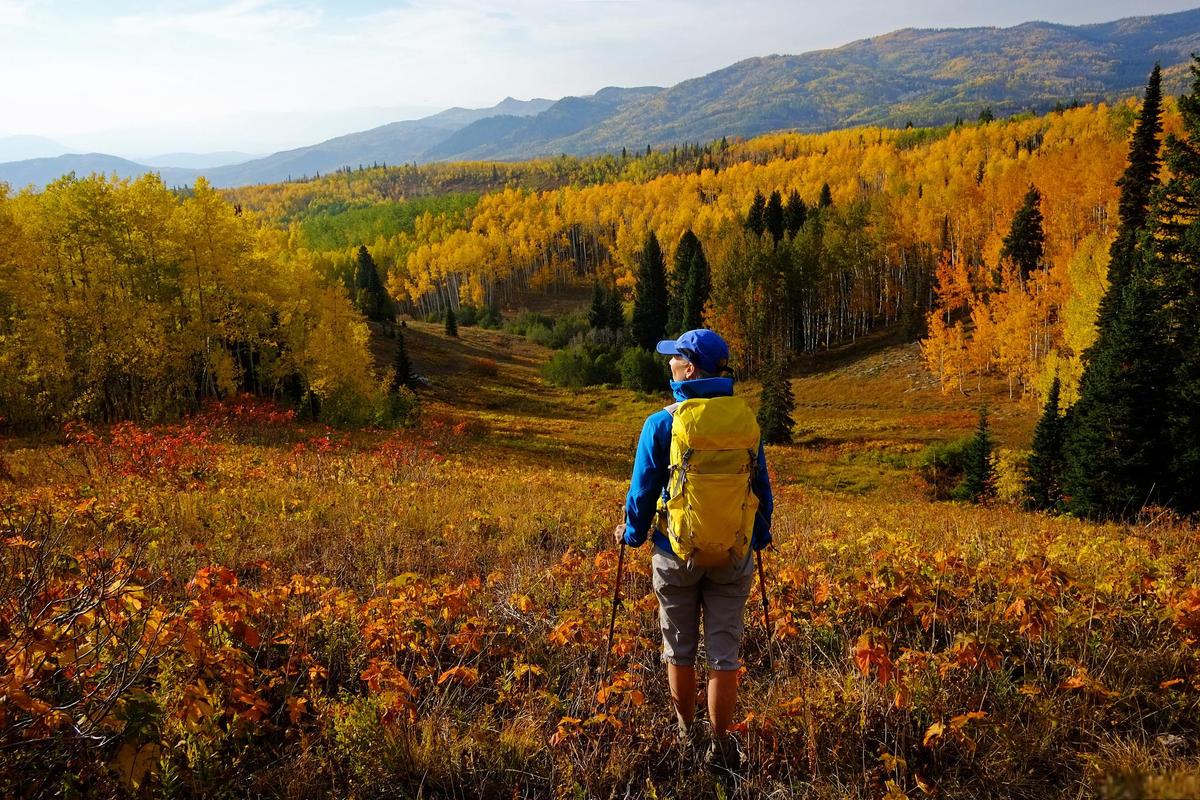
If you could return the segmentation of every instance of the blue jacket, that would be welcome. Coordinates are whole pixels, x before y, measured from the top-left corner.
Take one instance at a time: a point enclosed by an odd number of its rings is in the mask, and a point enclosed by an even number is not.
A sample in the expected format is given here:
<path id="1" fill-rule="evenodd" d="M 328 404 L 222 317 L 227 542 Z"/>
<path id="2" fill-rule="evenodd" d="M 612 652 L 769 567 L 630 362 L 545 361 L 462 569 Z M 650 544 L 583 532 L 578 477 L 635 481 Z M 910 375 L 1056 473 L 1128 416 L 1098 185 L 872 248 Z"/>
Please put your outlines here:
<path id="1" fill-rule="evenodd" d="M 638 444 L 629 491 L 626 500 L 626 526 L 624 536 L 625 543 L 636 548 L 644 543 L 655 520 L 659 498 L 666 496 L 669 469 L 672 415 L 665 409 L 654 413 L 645 421 Z M 760 550 L 773 540 L 770 530 L 773 507 L 773 500 L 763 448 L 760 441 L 758 465 L 751 487 L 759 501 L 751 543 L 754 550 Z M 693 398 L 728 396 L 733 395 L 733 379 L 724 377 L 671 381 L 672 391 L 678 402 Z M 654 543 L 667 552 L 672 552 L 666 533 L 654 529 Z"/>

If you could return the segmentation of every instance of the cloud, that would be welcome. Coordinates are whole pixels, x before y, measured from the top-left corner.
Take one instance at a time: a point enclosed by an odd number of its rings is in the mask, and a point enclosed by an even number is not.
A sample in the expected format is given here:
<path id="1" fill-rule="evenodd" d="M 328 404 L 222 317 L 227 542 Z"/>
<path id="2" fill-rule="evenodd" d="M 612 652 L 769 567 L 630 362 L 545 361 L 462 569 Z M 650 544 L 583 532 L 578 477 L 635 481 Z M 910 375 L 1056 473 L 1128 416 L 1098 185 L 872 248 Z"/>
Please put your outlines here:
<path id="1" fill-rule="evenodd" d="M 22 27 L 31 25 L 33 21 L 32 10 L 34 3 L 30 0 L 0 0 L 0 27 Z"/>
<path id="2" fill-rule="evenodd" d="M 321 21 L 322 13 L 319 8 L 309 5 L 289 5 L 268 0 L 237 0 L 216 8 L 185 12 L 162 12 L 121 16 L 112 21 L 112 28 L 116 33 L 129 36 L 155 36 L 163 34 L 180 34 L 226 40 L 239 40 L 254 39 L 316 28 Z"/>
<path id="3" fill-rule="evenodd" d="M 324 43 L 356 62 L 366 80 L 402 93 L 407 99 L 435 101 L 435 91 L 445 104 L 479 104 L 495 102 L 506 95 L 556 97 L 565 94 L 586 94 L 608 85 L 637 85 L 670 83 L 724 65 L 726 54 L 702 44 L 719 25 L 720 5 L 670 0 L 648 3 L 614 0 L 563 2 L 556 0 L 512 0 L 503 3 L 486 0 L 412 0 L 402 6 L 344 19 Z"/>

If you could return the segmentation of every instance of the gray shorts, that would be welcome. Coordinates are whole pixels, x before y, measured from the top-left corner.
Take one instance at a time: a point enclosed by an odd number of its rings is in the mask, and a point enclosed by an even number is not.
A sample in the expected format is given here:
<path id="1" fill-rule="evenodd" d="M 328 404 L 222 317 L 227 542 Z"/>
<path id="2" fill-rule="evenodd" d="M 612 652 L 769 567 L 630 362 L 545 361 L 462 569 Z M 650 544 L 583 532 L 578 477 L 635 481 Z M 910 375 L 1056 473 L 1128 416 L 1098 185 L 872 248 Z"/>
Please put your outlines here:
<path id="1" fill-rule="evenodd" d="M 659 604 L 660 625 L 663 635 L 663 660 L 675 665 L 690 666 L 695 664 L 698 645 L 701 614 L 703 610 L 706 659 L 710 668 L 719 671 L 734 670 L 740 667 L 739 651 L 744 628 L 744 611 L 754 572 L 754 556 L 748 552 L 746 562 L 715 568 L 688 568 L 684 561 L 654 545 L 652 559 L 652 582 Z"/>

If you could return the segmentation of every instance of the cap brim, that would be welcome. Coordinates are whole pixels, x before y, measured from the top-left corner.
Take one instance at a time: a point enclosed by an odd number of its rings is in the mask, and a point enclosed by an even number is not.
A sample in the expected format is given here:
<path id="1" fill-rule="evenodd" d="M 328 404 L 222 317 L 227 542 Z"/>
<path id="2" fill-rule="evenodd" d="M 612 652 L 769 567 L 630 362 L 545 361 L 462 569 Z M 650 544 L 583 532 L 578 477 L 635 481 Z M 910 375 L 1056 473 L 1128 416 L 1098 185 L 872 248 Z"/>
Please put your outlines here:
<path id="1" fill-rule="evenodd" d="M 675 340 L 660 340 L 656 346 L 656 350 L 659 354 L 666 355 L 676 355 L 680 354 Z"/>

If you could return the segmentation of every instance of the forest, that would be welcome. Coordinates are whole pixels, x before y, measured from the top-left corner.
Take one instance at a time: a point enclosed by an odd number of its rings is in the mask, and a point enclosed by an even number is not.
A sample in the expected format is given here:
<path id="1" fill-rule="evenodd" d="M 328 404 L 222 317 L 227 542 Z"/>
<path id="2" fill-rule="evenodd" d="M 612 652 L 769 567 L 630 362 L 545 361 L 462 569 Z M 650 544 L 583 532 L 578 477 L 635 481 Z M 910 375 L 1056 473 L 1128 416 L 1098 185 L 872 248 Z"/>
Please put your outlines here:
<path id="1" fill-rule="evenodd" d="M 1067 397 L 1072 397 L 1107 272 L 1107 253 L 1117 217 L 1117 186 L 1137 108 L 1133 100 L 1117 106 L 1093 105 L 1029 117 L 928 129 L 855 129 L 816 135 L 781 134 L 598 160 L 594 172 L 563 158 L 555 178 L 549 164 L 473 165 L 442 166 L 376 169 L 230 193 L 235 202 L 262 212 L 264 224 L 301 231 L 288 240 L 324 273 L 349 283 L 358 244 L 366 244 L 400 306 L 421 315 L 443 312 L 447 306 L 509 304 L 527 287 L 548 291 L 597 281 L 615 286 L 631 302 L 639 255 L 653 230 L 670 265 L 679 242 L 689 229 L 699 240 L 713 269 L 713 323 L 729 331 L 753 374 L 768 340 L 798 352 L 830 347 L 902 320 L 917 336 L 934 306 L 944 309 L 944 331 L 933 321 L 937 372 L 946 385 L 967 392 L 973 373 L 999 370 L 1012 382 L 1014 394 L 1044 399 L 1055 371 L 1061 373 Z M 1006 292 L 1007 308 L 994 307 L 991 324 L 1006 341 L 1002 355 L 968 353 L 957 310 L 998 274 L 1006 236 L 1031 187 L 1036 187 L 1043 234 L 1042 255 L 1026 302 Z M 416 216 L 408 229 L 381 236 L 360 222 L 368 207 L 389 207 L 396 182 L 424 175 L 423 185 L 485 186 L 495 178 L 503 187 L 482 193 L 475 202 Z M 820 211 L 766 253 L 744 225 L 755 196 L 778 194 Z M 763 306 L 748 300 L 776 280 L 787 283 L 794 324 L 722 313 L 723 309 Z M 305 236 L 304 209 L 360 208 L 322 218 L 323 231 L 344 226 L 341 248 Z M 1165 101 L 1164 130 L 1178 132 L 1181 121 L 1172 99 Z M 830 203 L 820 203 L 824 186 Z"/>

